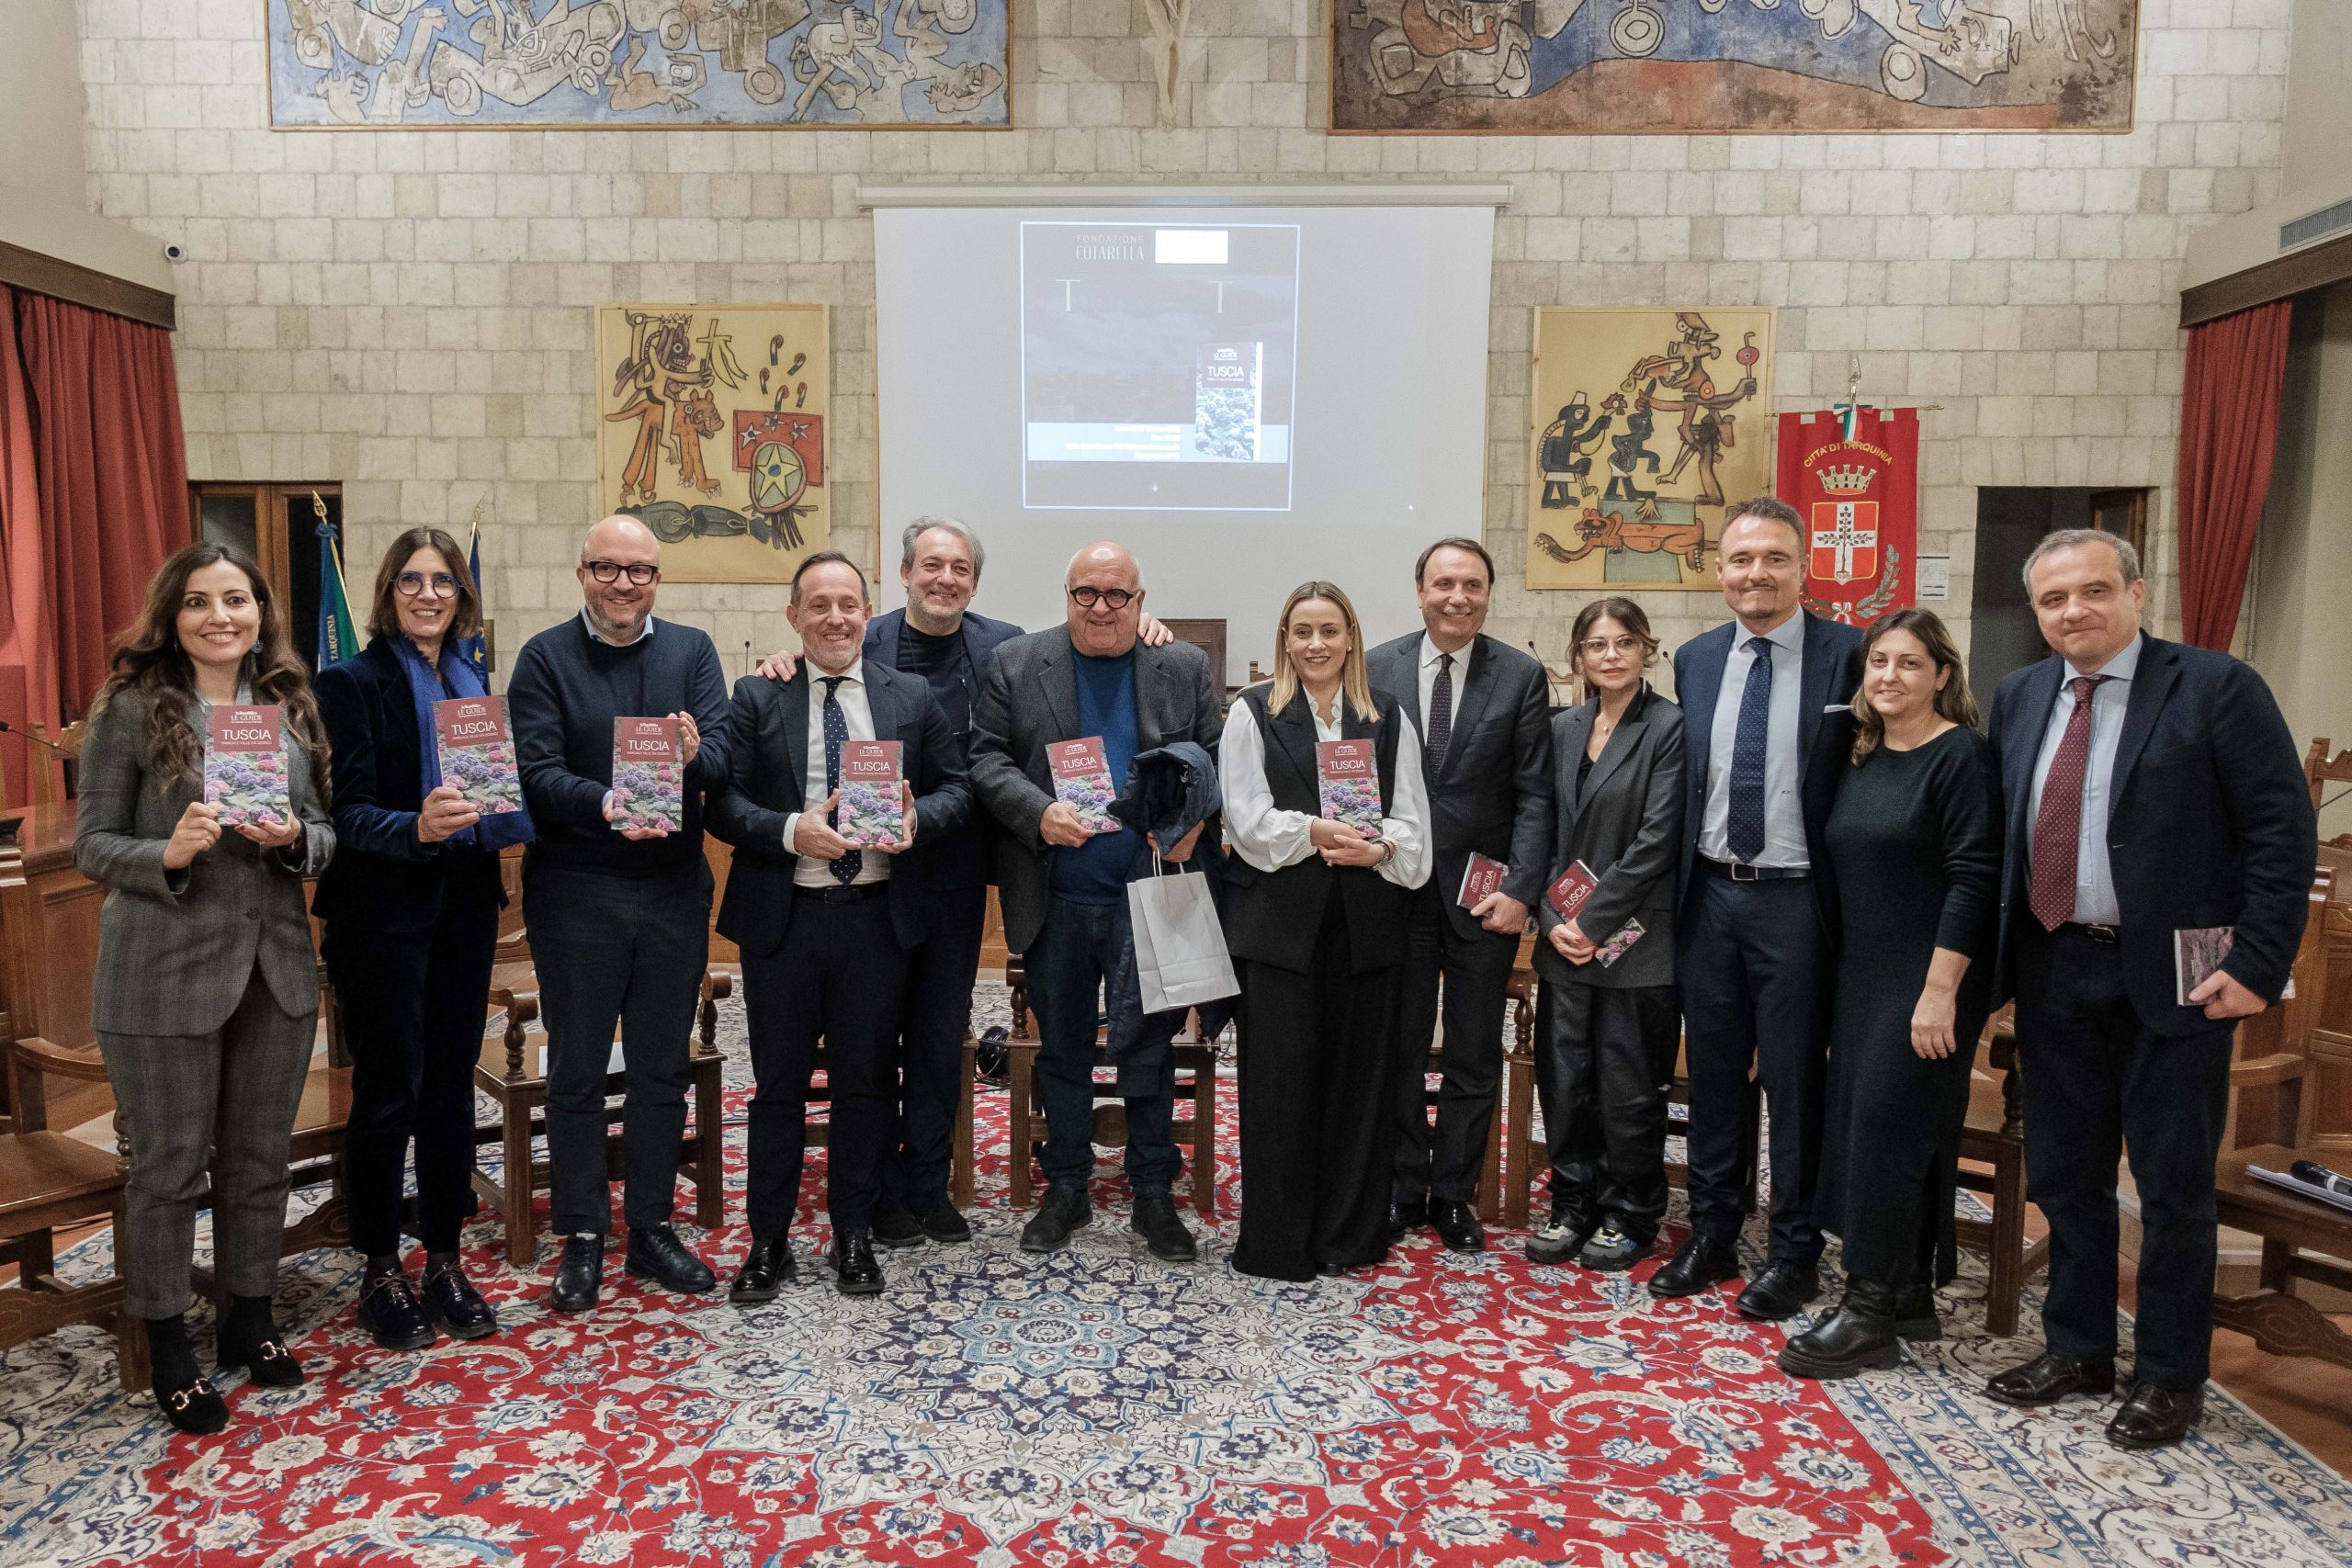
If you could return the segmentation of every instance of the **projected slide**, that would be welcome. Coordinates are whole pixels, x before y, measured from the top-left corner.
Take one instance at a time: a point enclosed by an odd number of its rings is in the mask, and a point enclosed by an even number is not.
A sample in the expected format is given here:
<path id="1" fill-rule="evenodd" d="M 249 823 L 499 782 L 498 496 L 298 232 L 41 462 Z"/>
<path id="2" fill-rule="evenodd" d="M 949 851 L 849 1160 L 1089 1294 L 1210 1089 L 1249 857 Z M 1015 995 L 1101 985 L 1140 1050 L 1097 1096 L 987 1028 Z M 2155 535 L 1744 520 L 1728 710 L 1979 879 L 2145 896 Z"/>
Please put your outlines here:
<path id="1" fill-rule="evenodd" d="M 1288 510 L 1292 493 L 1292 441 L 1300 233 L 1296 224 L 1195 225 L 1022 221 L 1023 505 L 1034 508 Z"/>

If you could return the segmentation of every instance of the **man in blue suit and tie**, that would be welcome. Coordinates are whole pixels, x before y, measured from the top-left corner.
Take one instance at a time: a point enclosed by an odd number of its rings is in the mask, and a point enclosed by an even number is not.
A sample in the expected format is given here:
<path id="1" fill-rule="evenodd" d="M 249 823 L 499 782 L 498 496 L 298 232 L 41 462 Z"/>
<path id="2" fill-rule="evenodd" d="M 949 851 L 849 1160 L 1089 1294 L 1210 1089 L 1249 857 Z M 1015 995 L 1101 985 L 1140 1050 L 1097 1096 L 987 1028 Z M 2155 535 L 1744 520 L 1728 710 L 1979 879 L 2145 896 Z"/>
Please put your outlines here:
<path id="1" fill-rule="evenodd" d="M 2291 734 L 2260 676 L 2228 654 L 2162 641 L 2140 628 L 2145 588 L 2135 549 L 2113 533 L 2067 529 L 2046 536 L 2026 561 L 2024 580 L 2052 657 L 2008 675 L 1992 703 L 1990 733 L 2001 767 L 2007 826 L 1994 1001 L 2013 998 L 2023 1086 L 2029 1196 L 2049 1221 L 2052 1247 L 2043 1353 L 1989 1380 L 1989 1395 L 2017 1406 L 2111 1392 L 2117 1372 L 2118 1160 L 2127 1150 L 2141 1207 L 2134 1382 L 2106 1429 L 2116 1446 L 2144 1450 L 2177 1441 L 2199 1420 L 2211 1333 L 2217 1232 L 2214 1172 L 2225 1129 L 2234 1025 L 2280 998 L 2303 930 L 2316 853 L 2316 823 Z M 2177 933 L 2229 929 L 2228 954 L 2209 976 L 2178 973 Z"/>
<path id="2" fill-rule="evenodd" d="M 1729 508 L 1717 568 L 1735 621 L 1682 644 L 1674 660 L 1688 753 L 1678 962 L 1690 1089 L 1688 1180 L 1691 1232 L 1676 1257 L 1652 1275 L 1648 1290 L 1658 1297 L 1694 1294 L 1741 1273 L 1735 1246 L 1742 1211 L 1741 1125 L 1751 1061 L 1769 1103 L 1772 1204 L 1769 1261 L 1736 1299 L 1737 1311 L 1755 1319 L 1786 1319 L 1820 1293 L 1815 1262 L 1824 1244 L 1810 1210 L 1818 1161 L 1836 897 L 1822 836 L 1853 739 L 1849 704 L 1859 680 L 1860 632 L 1802 609 L 1807 541 L 1795 509 L 1768 495 Z"/>

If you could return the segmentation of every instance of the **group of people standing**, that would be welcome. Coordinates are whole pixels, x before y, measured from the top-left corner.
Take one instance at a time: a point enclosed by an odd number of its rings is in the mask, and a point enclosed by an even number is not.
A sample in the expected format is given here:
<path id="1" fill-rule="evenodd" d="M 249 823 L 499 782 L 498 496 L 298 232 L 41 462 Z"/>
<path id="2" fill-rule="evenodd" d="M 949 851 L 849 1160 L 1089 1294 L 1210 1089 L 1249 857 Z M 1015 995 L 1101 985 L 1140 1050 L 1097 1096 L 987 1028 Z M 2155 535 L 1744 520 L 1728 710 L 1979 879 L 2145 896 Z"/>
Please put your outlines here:
<path id="1" fill-rule="evenodd" d="M 1994 1396 L 2027 1404 L 2113 1384 L 2117 1158 L 2127 1142 L 2143 1207 L 2138 1380 L 2109 1431 L 2126 1445 L 2175 1440 L 2197 1418 L 2214 1253 L 2211 1185 L 2233 1021 L 2277 999 L 2297 942 L 2315 832 L 2290 736 L 2260 680 L 2237 661 L 2145 636 L 2138 560 L 2111 535 L 2052 534 L 2027 563 L 2027 587 L 2055 656 L 2006 681 L 1984 734 L 1952 640 L 1930 612 L 1900 610 L 1860 632 L 1803 610 L 1804 534 L 1794 511 L 1768 496 L 1729 509 L 1719 568 L 1733 621 L 1675 651 L 1677 706 L 1648 683 L 1660 646 L 1638 604 L 1609 596 L 1577 615 L 1569 652 L 1586 699 L 1554 715 L 1543 666 L 1484 632 L 1496 570 L 1477 540 L 1442 539 L 1414 568 L 1423 631 L 1372 649 L 1339 585 L 1303 582 L 1282 606 L 1272 676 L 1227 705 L 1207 659 L 1146 614 L 1142 568 L 1115 543 L 1080 551 L 1065 576 L 1065 624 L 1034 635 L 971 611 L 985 553 L 966 525 L 923 518 L 901 540 L 906 607 L 877 617 L 860 567 L 832 551 L 800 563 L 786 611 L 802 644 L 727 689 L 709 637 L 655 616 L 660 544 L 631 516 L 597 523 L 579 556 L 582 612 L 526 643 L 505 693 L 526 811 L 482 816 L 439 775 L 433 704 L 484 692 L 456 644 L 480 628 L 480 601 L 453 539 L 432 527 L 403 533 L 379 570 L 366 650 L 307 680 L 265 579 L 236 549 L 199 543 L 166 562 L 96 704 L 83 770 L 77 863 L 107 887 L 94 1013 L 131 1149 L 125 1265 L 165 1416 L 192 1432 L 227 1422 L 185 1331 L 195 1209 L 209 1179 L 220 1269 L 232 1296 L 220 1359 L 281 1385 L 302 1376 L 269 1312 L 287 1195 L 286 1148 L 318 1007 L 301 884 L 318 875 L 315 908 L 355 1067 L 345 1163 L 364 1326 L 392 1349 L 498 1330 L 457 1250 L 472 1159 L 470 1100 L 509 844 L 524 843 L 523 898 L 547 1023 L 554 1309 L 598 1303 L 608 1228 L 606 1075 L 621 1041 L 628 1272 L 684 1293 L 718 1282 L 670 1224 L 713 889 L 704 829 L 733 848 L 717 929 L 740 948 L 752 1058 L 746 1250 L 728 1293 L 748 1306 L 790 1282 L 810 1081 L 821 1041 L 828 1081 L 830 1272 L 847 1295 L 885 1288 L 878 1250 L 970 1239 L 947 1182 L 957 1081 L 991 882 L 1036 1021 L 1046 1190 L 1019 1245 L 1051 1253 L 1091 1221 L 1097 1043 L 1109 1013 L 1135 1231 L 1156 1258 L 1190 1260 L 1198 1242 L 1176 1209 L 1170 1016 L 1136 1014 L 1127 885 L 1160 872 L 1208 877 L 1237 970 L 1242 1206 L 1234 1268 L 1292 1281 L 1373 1267 L 1419 1226 L 1463 1253 L 1487 1245 L 1473 1207 L 1500 1073 L 1506 987 L 1533 919 L 1551 1211 L 1527 1244 L 1536 1263 L 1623 1271 L 1653 1253 L 1666 1209 L 1667 1096 L 1680 1049 L 1690 1083 L 1689 1238 L 1646 1281 L 1654 1296 L 1696 1295 L 1737 1276 L 1750 1071 L 1770 1108 L 1770 1246 L 1735 1308 L 1783 1320 L 1817 1300 L 1824 1232 L 1845 1239 L 1844 1300 L 1783 1351 L 1790 1373 L 1828 1378 L 1895 1362 L 1898 1339 L 1939 1334 L 1933 1286 L 1951 1276 L 1953 1173 L 1974 1044 L 1991 1009 L 2014 996 L 2027 1087 L 2029 1180 L 2054 1231 L 2046 1353 L 1991 1381 Z M 205 712 L 251 701 L 284 711 L 292 820 L 224 833 L 200 793 Z M 673 719 L 684 761 L 683 813 L 668 830 L 639 828 L 612 786 L 616 719 Z M 1091 741 L 1117 785 L 1166 768 L 1190 808 L 1102 828 L 1056 791 L 1056 755 Z M 846 747 L 895 739 L 903 784 L 894 841 L 851 843 L 839 818 Z M 1376 825 L 1322 814 L 1317 743 L 1365 742 L 1380 793 Z M 2177 1001 L 2173 931 L 2233 926 L 2224 967 Z M 411 1146 L 422 1274 L 401 1258 Z"/>

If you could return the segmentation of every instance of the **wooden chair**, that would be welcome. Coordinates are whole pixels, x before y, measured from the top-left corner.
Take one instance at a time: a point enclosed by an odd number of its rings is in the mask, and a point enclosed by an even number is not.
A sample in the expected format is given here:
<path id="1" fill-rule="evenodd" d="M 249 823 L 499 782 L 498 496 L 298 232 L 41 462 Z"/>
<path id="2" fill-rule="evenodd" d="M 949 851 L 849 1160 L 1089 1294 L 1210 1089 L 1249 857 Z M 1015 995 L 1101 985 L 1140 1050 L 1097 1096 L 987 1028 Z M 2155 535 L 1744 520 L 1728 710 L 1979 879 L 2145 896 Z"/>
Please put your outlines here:
<path id="1" fill-rule="evenodd" d="M 1989 1219 L 1960 1218 L 1955 1223 L 1957 1243 L 1987 1258 L 1986 1322 L 1989 1332 L 2003 1338 L 2017 1332 L 2021 1292 L 2029 1278 L 2046 1266 L 2050 1243 L 2047 1235 L 2029 1245 L 2023 1235 L 2027 1204 L 2021 1081 L 2012 1009 L 2006 1006 L 1989 1021 L 1979 1043 L 1982 1062 L 1999 1080 L 2001 1107 L 1996 1113 L 1978 1110 L 1973 1100 L 1962 1134 L 1958 1186 L 1984 1196 L 1992 1212 Z"/>
<path id="2" fill-rule="evenodd" d="M 151 1376 L 144 1333 L 125 1307 L 125 1282 L 119 1274 L 79 1287 L 67 1285 L 55 1273 L 56 1233 L 103 1221 L 113 1224 L 119 1260 L 125 1208 L 125 1166 L 120 1156 L 47 1127 L 45 1078 L 52 1077 L 103 1084 L 107 1073 L 95 1047 L 74 1053 L 35 1035 L 6 1047 L 15 1112 L 14 1129 L 0 1135 L 0 1262 L 16 1265 L 17 1283 L 0 1290 L 0 1350 L 16 1347 L 63 1325 L 84 1322 L 111 1328 L 116 1337 L 119 1382 L 126 1390 L 145 1387 Z"/>
<path id="3" fill-rule="evenodd" d="M 1030 1024 L 1023 959 L 1015 953 L 1006 960 L 1006 980 L 1011 991 L 1012 1024 L 1009 1042 L 1008 1139 L 1011 1206 L 1017 1211 L 1030 1207 L 1033 1187 L 1032 1161 L 1045 1141 L 1045 1113 L 1035 1092 L 1035 1061 L 1040 1043 Z M 1189 1099 L 1191 1109 L 1171 1121 L 1170 1141 L 1192 1148 L 1189 1168 L 1193 1205 L 1204 1218 L 1215 1215 L 1216 1172 L 1216 1046 L 1198 1037 L 1195 1020 L 1189 1019 L 1171 1048 L 1179 1105 Z M 1125 1114 L 1114 1082 L 1096 1080 L 1093 1142 L 1105 1146 L 1123 1147 L 1126 1140 Z M 967 1041 L 965 1104 L 969 1106 L 973 1047 Z M 1096 1067 L 1109 1066 L 1098 1029 Z"/>
<path id="4" fill-rule="evenodd" d="M 36 807 L 55 805 L 62 798 L 60 787 L 60 769 L 51 765 L 52 759 L 59 763 L 77 763 L 86 738 L 86 720 L 76 719 L 51 732 L 43 722 L 34 721 L 26 728 L 32 749 L 28 750 L 29 800 Z"/>

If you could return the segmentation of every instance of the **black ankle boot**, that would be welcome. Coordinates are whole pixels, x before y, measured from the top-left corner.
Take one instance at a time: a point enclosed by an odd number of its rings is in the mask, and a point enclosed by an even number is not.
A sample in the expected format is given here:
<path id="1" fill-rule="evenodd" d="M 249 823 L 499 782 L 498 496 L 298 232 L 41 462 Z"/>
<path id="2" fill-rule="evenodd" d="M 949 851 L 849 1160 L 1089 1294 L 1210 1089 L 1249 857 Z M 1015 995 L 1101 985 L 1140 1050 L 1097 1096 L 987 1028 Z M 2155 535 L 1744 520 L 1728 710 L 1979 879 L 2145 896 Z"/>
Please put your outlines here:
<path id="1" fill-rule="evenodd" d="M 212 1435 L 225 1429 L 229 1414 L 224 1400 L 201 1374 L 181 1314 L 164 1318 L 143 1319 L 152 1366 L 152 1385 L 160 1407 L 168 1421 L 181 1431 L 196 1435 Z"/>
<path id="2" fill-rule="evenodd" d="M 1897 1296 L 1885 1286 L 1850 1275 L 1842 1303 L 1825 1321 L 1790 1341 L 1777 1359 L 1781 1370 L 1792 1376 L 1829 1380 L 1849 1377 L 1866 1370 L 1893 1368 L 1900 1362 L 1900 1353 L 1895 1321 Z"/>
<path id="3" fill-rule="evenodd" d="M 256 1382 L 268 1387 L 291 1387 L 302 1383 L 302 1372 L 273 1319 L 270 1297 L 234 1295 L 220 1333 L 220 1354 L 222 1369 L 242 1365 Z"/>

